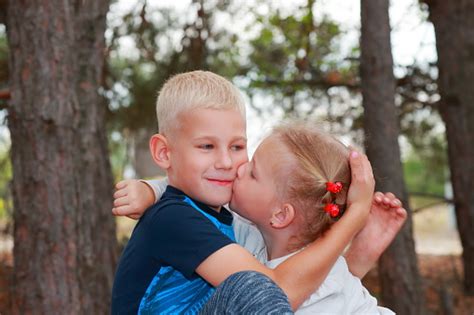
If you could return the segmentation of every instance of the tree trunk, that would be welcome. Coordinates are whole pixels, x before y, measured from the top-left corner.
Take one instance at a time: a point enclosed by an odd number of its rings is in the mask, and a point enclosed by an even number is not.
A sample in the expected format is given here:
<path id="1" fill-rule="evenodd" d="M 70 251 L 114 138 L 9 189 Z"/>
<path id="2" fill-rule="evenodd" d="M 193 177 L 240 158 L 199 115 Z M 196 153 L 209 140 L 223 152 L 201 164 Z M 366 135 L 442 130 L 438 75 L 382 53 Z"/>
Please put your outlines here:
<path id="1" fill-rule="evenodd" d="M 379 265 L 380 278 L 382 289 L 382 300 L 384 304 L 399 314 L 414 314 L 418 315 L 424 313 L 424 300 L 412 233 L 412 223 L 411 214 L 408 208 L 408 198 L 404 182 L 398 139 L 399 133 L 399 123 L 394 102 L 395 90 L 395 81 L 393 73 L 393 63 L 391 51 L 389 15 L 388 16 L 389 0 L 361 0 L 361 74 L 364 114 L 364 126 L 366 137 L 365 143 L 368 156 L 372 164 L 377 184 L 377 190 L 393 192 L 401 199 L 408 211 L 408 220 L 393 243 L 382 256 Z"/>
<path id="2" fill-rule="evenodd" d="M 12 142 L 14 213 L 14 291 L 13 314 L 105 314 L 109 312 L 111 286 L 116 259 L 116 240 L 114 219 L 111 214 L 113 184 L 109 162 L 104 122 L 105 103 L 98 93 L 104 61 L 104 38 L 108 0 L 44 1 L 18 1 L 9 1 L 7 20 L 7 32 L 10 49 L 10 87 L 12 92 L 8 120 Z"/>
<path id="3" fill-rule="evenodd" d="M 458 228 L 463 249 L 464 280 L 465 294 L 474 295 L 474 154 L 474 0 L 454 1 L 424 1 L 429 5 L 430 19 L 434 24 L 438 57 L 438 66 L 439 72 L 438 83 L 441 99 L 439 103 L 439 110 L 446 127 L 449 160 Z"/>
<path id="4" fill-rule="evenodd" d="M 159 176 L 166 176 L 166 172 L 159 168 L 153 160 L 151 155 L 149 146 L 150 134 L 151 127 L 136 130 L 131 134 L 132 140 L 132 157 L 133 155 L 132 164 L 137 178 L 155 178 Z"/>

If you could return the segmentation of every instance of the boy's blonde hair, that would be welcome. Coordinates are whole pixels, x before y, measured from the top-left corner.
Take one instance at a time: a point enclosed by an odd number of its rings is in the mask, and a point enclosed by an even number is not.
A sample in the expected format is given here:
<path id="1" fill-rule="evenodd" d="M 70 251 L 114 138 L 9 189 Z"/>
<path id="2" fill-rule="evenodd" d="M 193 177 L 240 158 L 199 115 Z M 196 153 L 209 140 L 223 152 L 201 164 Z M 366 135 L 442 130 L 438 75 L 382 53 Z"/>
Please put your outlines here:
<path id="1" fill-rule="evenodd" d="M 178 118 L 182 112 L 198 108 L 215 109 L 234 109 L 240 111 L 245 121 L 245 104 L 242 96 L 238 89 L 228 80 L 214 73 L 207 71 L 194 71 L 190 72 L 178 74 L 170 78 L 163 86 L 159 93 L 156 108 L 158 122 L 159 132 L 163 134 L 169 133 L 172 128 L 180 124 Z"/>
<path id="2" fill-rule="evenodd" d="M 326 203 L 334 203 L 339 205 L 342 214 L 346 207 L 347 194 L 351 179 L 349 160 L 349 149 L 343 144 L 332 136 L 305 123 L 299 122 L 294 122 L 276 127 L 272 135 L 277 137 L 286 148 L 295 162 L 289 168 L 290 175 L 286 177 L 285 181 L 278 181 L 280 193 L 295 206 L 297 213 L 302 216 L 303 228 L 294 245 L 298 248 L 311 242 L 323 235 L 335 221 L 324 209 Z M 343 184 L 342 191 L 336 194 L 332 194 L 326 190 L 326 182 L 339 182 Z"/>

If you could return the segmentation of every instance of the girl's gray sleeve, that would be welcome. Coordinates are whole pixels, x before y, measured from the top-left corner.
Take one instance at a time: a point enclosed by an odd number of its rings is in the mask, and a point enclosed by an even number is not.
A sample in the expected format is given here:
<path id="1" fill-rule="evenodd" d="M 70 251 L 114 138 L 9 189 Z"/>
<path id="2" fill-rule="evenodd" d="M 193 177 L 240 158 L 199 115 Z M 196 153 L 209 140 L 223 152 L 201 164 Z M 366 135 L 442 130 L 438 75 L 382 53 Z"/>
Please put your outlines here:
<path id="1" fill-rule="evenodd" d="M 161 179 L 147 180 L 142 180 L 140 181 L 146 184 L 153 190 L 155 197 L 154 203 L 158 202 L 161 197 L 164 193 L 168 184 L 168 178 L 166 177 Z"/>

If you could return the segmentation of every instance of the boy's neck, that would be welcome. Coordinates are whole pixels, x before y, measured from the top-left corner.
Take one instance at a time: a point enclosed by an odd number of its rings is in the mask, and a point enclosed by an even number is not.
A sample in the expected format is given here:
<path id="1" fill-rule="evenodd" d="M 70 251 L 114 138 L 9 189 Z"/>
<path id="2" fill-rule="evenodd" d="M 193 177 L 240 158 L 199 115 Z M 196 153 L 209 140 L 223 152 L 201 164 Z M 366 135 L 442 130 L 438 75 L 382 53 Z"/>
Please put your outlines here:
<path id="1" fill-rule="evenodd" d="M 222 206 L 217 207 L 209 206 L 208 204 L 208 207 L 217 212 L 220 213 L 220 212 L 222 208 Z"/>
<path id="2" fill-rule="evenodd" d="M 189 195 L 186 191 L 177 185 L 168 177 L 168 184 L 173 187 L 180 190 L 182 192 L 187 196 L 205 205 L 211 209 L 219 213 L 221 212 L 222 206 L 218 206 L 216 207 L 208 204 L 199 200 L 199 199 Z"/>

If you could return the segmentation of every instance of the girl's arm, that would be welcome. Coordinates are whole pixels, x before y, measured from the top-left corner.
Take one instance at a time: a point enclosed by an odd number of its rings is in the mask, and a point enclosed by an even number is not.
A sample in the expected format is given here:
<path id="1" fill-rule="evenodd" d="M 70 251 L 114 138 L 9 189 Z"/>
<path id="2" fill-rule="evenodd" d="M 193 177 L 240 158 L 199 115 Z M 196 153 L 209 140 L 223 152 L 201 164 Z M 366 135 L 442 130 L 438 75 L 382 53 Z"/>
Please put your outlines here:
<path id="1" fill-rule="evenodd" d="M 233 273 L 245 270 L 252 270 L 260 272 L 266 275 L 276 282 L 286 293 L 292 306 L 296 310 L 321 284 L 329 272 L 332 266 L 353 237 L 364 225 L 368 215 L 374 189 L 374 181 L 370 164 L 364 155 L 353 153 L 350 157 L 352 177 L 352 183 L 349 189 L 348 202 L 348 209 L 344 215 L 325 235 L 309 245 L 303 250 L 287 259 L 275 269 L 270 269 L 261 264 L 243 248 L 236 244 L 225 246 L 211 255 L 198 266 L 196 272 L 214 286 L 218 285 Z"/>
<path id="2" fill-rule="evenodd" d="M 112 213 L 117 216 L 126 216 L 133 219 L 139 219 L 143 214 L 146 209 L 158 201 L 165 191 L 168 184 L 167 178 L 162 179 L 152 180 L 147 181 L 131 179 L 118 182 L 115 187 L 116 191 L 114 194 L 114 206 L 112 210 Z"/>

